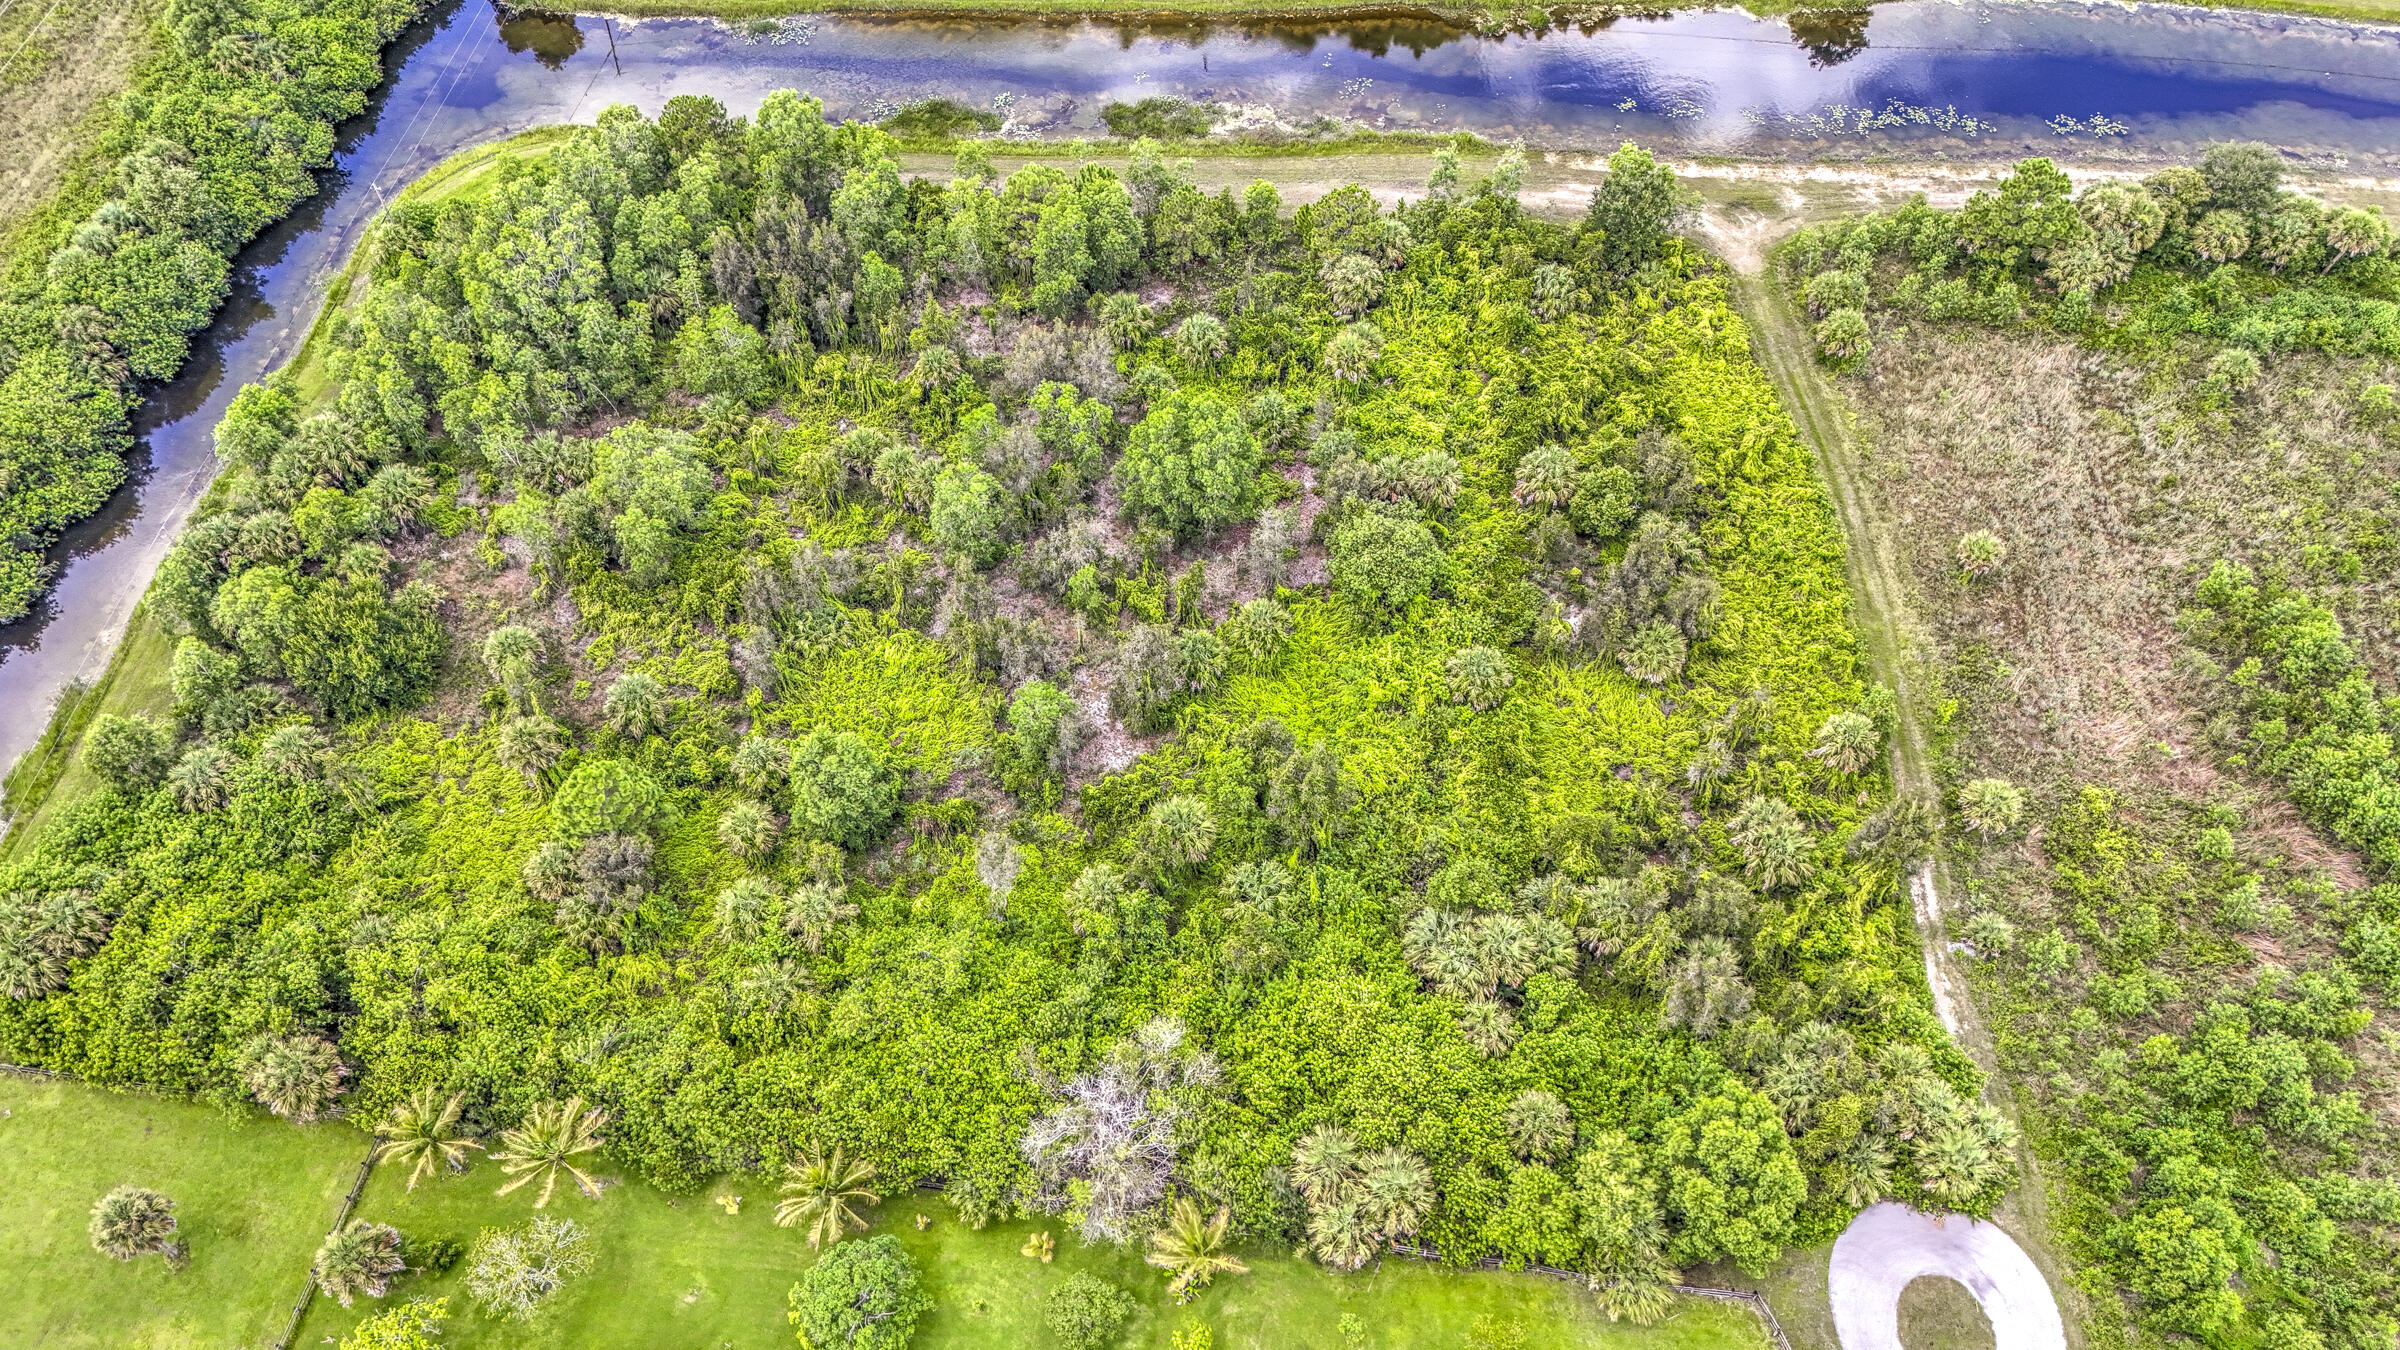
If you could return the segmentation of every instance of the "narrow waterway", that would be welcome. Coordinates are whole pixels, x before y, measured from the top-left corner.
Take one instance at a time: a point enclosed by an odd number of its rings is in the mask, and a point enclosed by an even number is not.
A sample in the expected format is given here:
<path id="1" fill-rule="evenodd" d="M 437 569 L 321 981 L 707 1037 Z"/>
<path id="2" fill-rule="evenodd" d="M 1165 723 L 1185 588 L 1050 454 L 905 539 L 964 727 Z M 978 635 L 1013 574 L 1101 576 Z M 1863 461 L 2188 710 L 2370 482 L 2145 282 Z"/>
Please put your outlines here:
<path id="1" fill-rule="evenodd" d="M 739 24 L 500 14 L 485 3 L 454 4 L 412 29 L 387 55 L 391 74 L 364 115 L 341 129 L 322 193 L 241 255 L 232 298 L 178 379 L 156 392 L 139 417 L 140 444 L 128 485 L 53 550 L 60 582 L 31 617 L 0 631 L 0 767 L 12 764 L 39 736 L 62 688 L 98 676 L 159 560 L 215 472 L 209 434 L 235 390 L 291 357 L 359 233 L 398 188 L 456 150 L 540 124 L 584 121 L 618 101 L 654 112 L 676 94 L 709 94 L 745 114 L 776 88 L 810 90 L 838 117 L 873 118 L 915 99 L 942 95 L 1001 114 L 1006 136 L 1097 136 L 1104 105 L 1163 94 L 1218 102 L 1250 129 L 1297 134 L 1337 124 L 1400 130 L 1469 130 L 1554 151 L 1603 149 L 1632 136 L 1686 153 L 1798 160 L 1888 157 L 2001 160 L 2032 152 L 2144 159 L 2188 155 L 2212 139 L 2269 139 L 2323 173 L 2389 174 L 2400 165 L 2400 29 L 2169 6 L 1910 0 L 1766 21 L 1739 10 L 1692 11 L 1490 39 L 1406 13 L 1336 21 L 1234 23 L 822 18 Z"/>

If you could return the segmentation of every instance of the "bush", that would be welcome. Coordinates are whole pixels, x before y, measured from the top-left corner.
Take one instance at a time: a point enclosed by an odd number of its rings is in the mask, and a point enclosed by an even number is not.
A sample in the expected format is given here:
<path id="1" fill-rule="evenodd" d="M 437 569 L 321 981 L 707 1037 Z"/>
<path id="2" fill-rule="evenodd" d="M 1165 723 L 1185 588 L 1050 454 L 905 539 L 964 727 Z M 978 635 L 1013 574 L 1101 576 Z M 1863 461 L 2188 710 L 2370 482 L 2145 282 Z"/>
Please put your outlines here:
<path id="1" fill-rule="evenodd" d="M 898 778 L 865 741 L 852 733 L 819 729 L 794 746 L 789 777 L 792 827 L 799 836 L 855 850 L 869 847 L 883 832 L 898 807 Z"/>
<path id="2" fill-rule="evenodd" d="M 1959 790 L 1959 807 L 1962 823 L 1970 830 L 1988 839 L 2013 833 L 2021 820 L 2025 804 L 2023 793 L 2004 779 L 1986 777 L 1971 781 Z"/>
<path id="3" fill-rule="evenodd" d="M 1328 568 L 1335 591 L 1352 602 L 1371 609 L 1397 611 L 1430 594 L 1443 566 L 1443 556 L 1429 528 L 1419 519 L 1384 511 L 1365 511 L 1335 529 L 1329 547 Z"/>
<path id="4" fill-rule="evenodd" d="M 1855 307 L 1833 310 L 1815 326 L 1814 335 L 1821 354 L 1831 360 L 1844 362 L 1862 359 L 1872 352 L 1872 339 L 1865 313 Z"/>
<path id="5" fill-rule="evenodd" d="M 146 716 L 127 718 L 111 713 L 100 716 L 86 736 L 83 751 L 84 763 L 103 780 L 117 790 L 130 793 L 145 792 L 156 786 L 168 769 L 171 743 L 165 731 Z"/>
<path id="6" fill-rule="evenodd" d="M 804 1345 L 819 1350 L 904 1350 L 933 1301 L 920 1291 L 916 1264 L 894 1236 L 877 1236 L 838 1242 L 801 1276 L 789 1293 L 789 1318 Z"/>
<path id="7" fill-rule="evenodd" d="M 587 760 L 569 775 L 551 802 L 553 830 L 559 838 L 577 841 L 603 834 L 631 834 L 656 835 L 670 823 L 674 814 L 663 790 L 645 771 L 623 760 Z"/>
<path id="8" fill-rule="evenodd" d="M 440 1350 L 439 1325 L 449 1317 L 447 1297 L 430 1300 L 416 1300 L 365 1319 L 341 1342 L 339 1350 Z"/>
<path id="9" fill-rule="evenodd" d="M 1101 116 L 1112 137 L 1128 140 L 1147 138 L 1163 140 L 1200 138 L 1207 135 L 1222 110 L 1221 105 L 1169 97 L 1150 97 L 1131 104 L 1112 102 L 1103 107 Z"/>
<path id="10" fill-rule="evenodd" d="M 1051 1333 L 1053 1344 L 1061 1350 L 1097 1350 L 1114 1342 L 1134 1312 L 1134 1298 L 1113 1284 L 1085 1272 L 1070 1276 L 1048 1295 L 1044 1321 Z"/>
<path id="11" fill-rule="evenodd" d="M 883 119 L 879 126 L 896 137 L 915 139 L 944 139 L 964 136 L 977 132 L 992 132 L 1000 129 L 1003 120 L 998 114 L 973 108 L 950 98 L 929 98 L 909 103 Z"/>

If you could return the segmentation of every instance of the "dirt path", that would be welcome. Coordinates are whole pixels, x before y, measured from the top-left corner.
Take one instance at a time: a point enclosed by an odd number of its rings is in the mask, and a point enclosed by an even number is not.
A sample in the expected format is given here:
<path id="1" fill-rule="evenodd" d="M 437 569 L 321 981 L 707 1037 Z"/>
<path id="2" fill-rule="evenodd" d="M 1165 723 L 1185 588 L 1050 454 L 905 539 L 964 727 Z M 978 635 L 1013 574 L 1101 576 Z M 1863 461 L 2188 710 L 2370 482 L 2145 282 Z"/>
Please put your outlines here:
<path id="1" fill-rule="evenodd" d="M 1746 272 L 1735 277 L 1733 300 L 1749 326 L 1754 356 L 1781 393 L 1787 410 L 1811 449 L 1845 537 L 1847 577 L 1856 601 L 1853 622 L 1873 674 L 1895 690 L 1897 713 L 1890 751 L 1896 789 L 1902 794 L 1936 805 L 1927 669 L 1931 644 L 1914 615 L 1893 539 L 1874 511 L 1864 448 L 1854 433 L 1848 406 L 1827 381 L 1802 316 L 1768 276 Z M 2019 1340 L 2001 1332 L 2000 1349 L 2065 1346 L 2065 1333 L 2052 1289 L 2061 1287 L 2063 1272 L 2049 1252 L 2045 1184 L 2027 1151 L 2019 1150 L 2019 1183 L 1997 1218 L 2026 1235 L 2031 1257 L 1999 1225 L 1953 1216 L 1944 1222 L 1888 1202 L 1863 1212 L 1837 1243 L 1828 1280 L 1836 1328 L 1845 1350 L 1897 1350 L 1896 1302 L 1900 1291 L 1915 1274 L 1941 1274 L 1961 1281 L 1983 1304 L 1996 1329 L 2019 1308 L 2036 1307 L 2047 1317 L 2045 1338 Z M 1944 1025 L 1995 1085 L 1999 1081 L 1993 1045 L 1942 930 L 1941 896 L 1959 893 L 1944 861 L 1934 857 L 1911 869 L 1909 881 L 1929 989 Z M 1914 1262 L 1931 1262 L 1888 1285 L 1888 1276 Z M 1968 1243 L 1949 1231 L 1990 1232 Z M 1860 1232 L 1855 1257 L 1846 1265 L 1843 1252 Z M 2013 1116 L 2013 1103 L 2002 1095 L 1995 1102 Z"/>

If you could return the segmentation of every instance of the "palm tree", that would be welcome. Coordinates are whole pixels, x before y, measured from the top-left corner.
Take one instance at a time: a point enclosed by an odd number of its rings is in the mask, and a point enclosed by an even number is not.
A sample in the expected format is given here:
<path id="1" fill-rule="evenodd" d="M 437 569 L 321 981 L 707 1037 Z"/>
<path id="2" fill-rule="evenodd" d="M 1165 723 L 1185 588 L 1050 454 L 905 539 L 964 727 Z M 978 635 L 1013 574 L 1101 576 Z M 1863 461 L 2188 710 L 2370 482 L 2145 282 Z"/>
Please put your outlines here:
<path id="1" fill-rule="evenodd" d="M 1489 998 L 1477 997 L 1466 1001 L 1460 1016 L 1460 1027 L 1463 1037 L 1486 1058 L 1497 1058 L 1507 1053 L 1518 1037 L 1513 1018 L 1505 1006 Z"/>
<path id="2" fill-rule="evenodd" d="M 800 886 L 793 891 L 786 905 L 785 931 L 799 940 L 811 954 L 821 953 L 826 940 L 839 923 L 858 914 L 858 906 L 843 899 L 843 893 L 828 885 L 812 882 Z"/>
<path id="3" fill-rule="evenodd" d="M 1436 1193 L 1428 1167 L 1417 1155 L 1399 1147 L 1387 1147 L 1368 1155 L 1363 1161 L 1360 1188 L 1376 1229 L 1384 1236 L 1395 1240 L 1420 1228 L 1430 1212 Z"/>
<path id="4" fill-rule="evenodd" d="M 1681 1027 L 1698 1039 L 1707 1039 L 1748 1012 L 1754 995 L 1742 975 L 1738 956 L 1724 936 L 1711 935 L 1701 939 L 1672 971 L 1661 1016 L 1670 1024 Z"/>
<path id="5" fill-rule="evenodd" d="M 1309 1245 L 1321 1261 L 1338 1269 L 1355 1270 L 1364 1265 L 1376 1252 L 1376 1227 L 1364 1196 L 1352 1195 L 1329 1204 L 1312 1207 L 1307 1230 Z"/>
<path id="6" fill-rule="evenodd" d="M 1224 1250 L 1230 1208 L 1222 1205 L 1212 1218 L 1203 1218 L 1200 1208 L 1190 1197 L 1179 1197 L 1170 1209 L 1166 1226 L 1152 1235 L 1148 1264 L 1174 1273 L 1167 1290 L 1180 1299 L 1189 1290 L 1209 1284 L 1219 1273 L 1247 1274 L 1248 1266 Z"/>
<path id="7" fill-rule="evenodd" d="M 379 1299 L 387 1292 L 391 1278 L 408 1269 L 401 1252 L 402 1237 L 392 1226 L 354 1219 L 342 1228 L 329 1234 L 318 1250 L 313 1267 L 318 1286 L 347 1308 L 360 1293 Z"/>
<path id="8" fill-rule="evenodd" d="M 717 831 L 720 842 L 735 856 L 746 861 L 762 858 L 773 851 L 780 826 L 774 814 L 761 804 L 750 801 L 738 801 L 729 806 L 720 818 Z"/>
<path id="9" fill-rule="evenodd" d="M 293 780 L 310 780 L 322 775 L 324 757 L 330 748 L 325 736 L 312 725 L 295 721 L 277 728 L 261 740 L 254 762 L 278 775 Z"/>
<path id="10" fill-rule="evenodd" d="M 418 1183 L 444 1165 L 454 1172 L 465 1171 L 468 1152 L 483 1146 L 463 1133 L 459 1125 L 464 1093 L 453 1093 L 444 1103 L 438 1100 L 435 1087 L 427 1083 L 394 1110 L 385 1122 L 376 1128 L 377 1141 L 375 1159 L 378 1163 L 401 1163 L 411 1168 L 406 1188 L 413 1191 Z"/>
<path id="11" fill-rule="evenodd" d="M 807 1223 L 811 1248 L 839 1242 L 848 1228 L 866 1229 L 868 1222 L 854 1211 L 853 1204 L 878 1204 L 882 1196 L 868 1186 L 877 1169 L 871 1161 L 846 1157 L 838 1144 L 829 1154 L 813 1146 L 808 1156 L 786 1164 L 785 1198 L 778 1203 L 774 1221 L 785 1228 Z"/>
<path id="12" fill-rule="evenodd" d="M 602 1147 L 600 1131 L 610 1117 L 600 1108 L 585 1109 L 583 1097 L 576 1095 L 563 1102 L 549 1102 L 535 1107 L 517 1127 L 501 1132 L 501 1146 L 491 1155 L 511 1179 L 496 1192 L 504 1196 L 539 1178 L 543 1181 L 534 1207 L 545 1208 L 562 1173 L 571 1178 L 583 1193 L 596 1200 L 601 1193 L 597 1180 L 572 1160 Z"/>
<path id="13" fill-rule="evenodd" d="M 189 813 L 204 813 L 222 809 L 230 798 L 230 776 L 233 765 L 232 755 L 219 747 L 203 744 L 190 750 L 166 775 L 167 784 L 181 809 Z"/>
<path id="14" fill-rule="evenodd" d="M 1808 855 L 1811 838 L 1792 807 L 1776 797 L 1752 796 L 1726 825 L 1729 838 L 1743 856 L 1750 878 L 1763 888 L 1771 890 L 1796 885 L 1805 880 L 1813 870 Z"/>
<path id="15" fill-rule="evenodd" d="M 622 676 L 612 684 L 604 700 L 604 720 L 611 729 L 631 740 L 665 729 L 669 714 L 669 702 L 665 686 L 653 677 L 637 672 Z"/>
<path id="16" fill-rule="evenodd" d="M 1294 1182 L 1313 1207 L 1329 1205 L 1346 1195 L 1358 1178 L 1358 1145 L 1354 1136 L 1342 1126 L 1327 1123 L 1319 1125 L 1295 1144 L 1291 1175 Z"/>
<path id="17" fill-rule="evenodd" d="M 182 1265 L 183 1246 L 173 1239 L 178 1223 L 173 1213 L 177 1202 L 154 1190 L 128 1184 L 112 1189 L 95 1204 L 89 1223 L 89 1236 L 95 1249 L 122 1262 L 154 1251 L 165 1255 L 172 1266 Z"/>
<path id="18" fill-rule="evenodd" d="M 239 1076 L 257 1101 L 275 1114 L 298 1123 L 309 1123 L 325 1113 L 341 1090 L 341 1080 L 348 1074 L 334 1045 L 313 1034 L 299 1033 L 279 1038 L 261 1035 L 246 1046 Z"/>
<path id="19" fill-rule="evenodd" d="M 503 766 L 517 771 L 530 782 L 535 781 L 558 761 L 567 747 L 567 734 L 556 721 L 542 714 L 535 713 L 511 719 L 501 725 L 494 747 L 495 757 Z"/>
<path id="20" fill-rule="evenodd" d="M 2022 818 L 2025 806 L 2024 793 L 2004 779 L 1987 777 L 1970 781 L 1959 790 L 1959 807 L 1962 820 L 1970 830 L 1987 839 L 2013 833 Z"/>
<path id="21" fill-rule="evenodd" d="M 1523 1160 L 1550 1165 L 1564 1158 L 1574 1142 L 1574 1121 L 1568 1106 L 1556 1094 L 1540 1089 L 1529 1089 L 1518 1093 L 1506 1109 L 1503 1119 L 1515 1152 Z"/>
<path id="22" fill-rule="evenodd" d="M 1853 710 L 1831 713 L 1820 726 L 1810 755 L 1823 761 L 1838 775 L 1849 776 L 1864 771 L 1881 751 L 1883 735 L 1870 716 Z"/>

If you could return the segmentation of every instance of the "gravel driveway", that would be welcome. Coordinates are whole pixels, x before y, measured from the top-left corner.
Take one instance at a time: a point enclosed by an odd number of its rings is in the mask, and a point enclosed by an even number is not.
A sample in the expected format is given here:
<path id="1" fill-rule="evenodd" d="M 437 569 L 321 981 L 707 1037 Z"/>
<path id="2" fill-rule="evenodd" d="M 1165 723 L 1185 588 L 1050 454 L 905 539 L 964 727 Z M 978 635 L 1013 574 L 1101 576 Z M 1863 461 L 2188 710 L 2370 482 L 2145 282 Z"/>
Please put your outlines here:
<path id="1" fill-rule="evenodd" d="M 1994 1330 L 1996 1350 L 2064 1350 L 2063 1326 L 2055 1301 L 2042 1274 L 2012 1237 L 1998 1226 L 1958 1215 L 1937 1218 L 1887 1200 L 1862 1211 L 1836 1241 L 1829 1266 L 1829 1292 L 1836 1331 L 1843 1350 L 1902 1350 L 1896 1305 L 1904 1288 L 1919 1275 L 1948 1276 L 1965 1286 L 1981 1304 Z"/>

